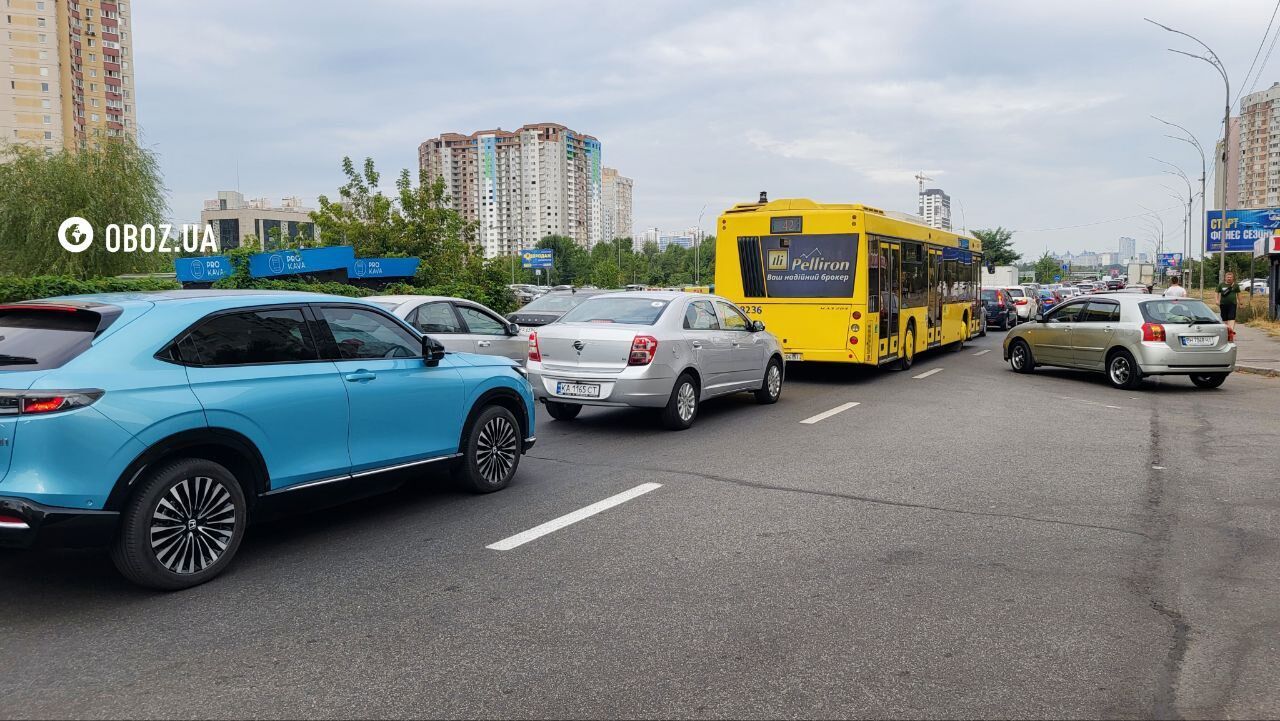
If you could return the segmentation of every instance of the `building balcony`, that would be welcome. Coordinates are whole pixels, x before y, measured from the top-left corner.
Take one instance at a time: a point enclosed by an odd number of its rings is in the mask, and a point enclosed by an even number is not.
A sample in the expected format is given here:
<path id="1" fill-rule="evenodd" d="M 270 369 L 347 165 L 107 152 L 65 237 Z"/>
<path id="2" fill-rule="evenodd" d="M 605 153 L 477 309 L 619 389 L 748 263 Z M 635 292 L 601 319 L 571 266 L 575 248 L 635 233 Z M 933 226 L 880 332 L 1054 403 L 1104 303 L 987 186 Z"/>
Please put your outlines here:
<path id="1" fill-rule="evenodd" d="M 120 72 L 122 71 L 121 64 L 117 62 L 110 62 L 104 60 L 103 64 L 104 70 L 109 71 Z"/>

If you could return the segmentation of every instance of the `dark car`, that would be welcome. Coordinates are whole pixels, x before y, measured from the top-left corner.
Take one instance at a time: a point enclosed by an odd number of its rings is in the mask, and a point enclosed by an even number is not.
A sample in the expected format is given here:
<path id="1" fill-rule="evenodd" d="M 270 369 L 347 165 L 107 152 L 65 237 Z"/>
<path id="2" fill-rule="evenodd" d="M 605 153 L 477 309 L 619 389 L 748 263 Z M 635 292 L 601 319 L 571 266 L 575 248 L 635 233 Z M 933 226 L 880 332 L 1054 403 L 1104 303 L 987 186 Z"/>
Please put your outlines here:
<path id="1" fill-rule="evenodd" d="M 1107 290 L 1111 291 L 1122 290 L 1125 286 L 1124 282 L 1117 278 L 1112 278 L 1105 281 L 1106 283 Z"/>
<path id="2" fill-rule="evenodd" d="M 981 299 L 986 311 L 986 321 L 988 328 L 997 326 L 1002 330 L 1007 330 L 1018 324 L 1017 312 L 1013 300 L 1005 290 L 1000 288 L 983 288 L 981 292 Z"/>
<path id="3" fill-rule="evenodd" d="M 589 290 L 571 290 L 562 291 L 555 290 L 539 297 L 523 307 L 509 314 L 507 318 L 523 328 L 538 327 L 552 323 L 585 300 L 599 294 L 613 291 L 595 289 Z"/>

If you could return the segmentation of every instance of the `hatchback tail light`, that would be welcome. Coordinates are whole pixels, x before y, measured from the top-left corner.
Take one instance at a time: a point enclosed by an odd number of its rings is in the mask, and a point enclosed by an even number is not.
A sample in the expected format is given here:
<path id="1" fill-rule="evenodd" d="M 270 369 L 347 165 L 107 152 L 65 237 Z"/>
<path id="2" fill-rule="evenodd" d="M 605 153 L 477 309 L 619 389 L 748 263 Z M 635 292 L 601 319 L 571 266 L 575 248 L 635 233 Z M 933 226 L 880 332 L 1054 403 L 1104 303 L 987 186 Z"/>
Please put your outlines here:
<path id="1" fill-rule="evenodd" d="M 1236 331 L 1232 328 L 1228 326 L 1227 331 L 1227 338 L 1228 342 L 1234 342 L 1236 337 Z"/>
<path id="2" fill-rule="evenodd" d="M 1165 329 L 1163 325 L 1149 322 L 1142 325 L 1143 341 L 1148 342 L 1164 342 L 1166 339 Z"/>
<path id="3" fill-rule="evenodd" d="M 537 362 L 541 362 L 542 359 L 538 342 L 537 331 L 530 333 L 528 349 L 528 360 Z"/>
<path id="4" fill-rule="evenodd" d="M 632 366 L 642 366 L 650 364 L 656 356 L 656 350 L 658 346 L 658 340 L 651 336 L 643 335 L 639 335 L 634 338 L 629 357 L 628 364 Z"/>
<path id="5" fill-rule="evenodd" d="M 101 397 L 105 391 L 94 389 L 75 390 L 25 391 L 0 391 L 0 416 L 17 416 L 44 415 L 72 410 L 89 406 Z"/>
<path id="6" fill-rule="evenodd" d="M 1025 305 L 1029 302 L 1027 298 L 1018 298 L 1014 301 L 1016 305 Z"/>

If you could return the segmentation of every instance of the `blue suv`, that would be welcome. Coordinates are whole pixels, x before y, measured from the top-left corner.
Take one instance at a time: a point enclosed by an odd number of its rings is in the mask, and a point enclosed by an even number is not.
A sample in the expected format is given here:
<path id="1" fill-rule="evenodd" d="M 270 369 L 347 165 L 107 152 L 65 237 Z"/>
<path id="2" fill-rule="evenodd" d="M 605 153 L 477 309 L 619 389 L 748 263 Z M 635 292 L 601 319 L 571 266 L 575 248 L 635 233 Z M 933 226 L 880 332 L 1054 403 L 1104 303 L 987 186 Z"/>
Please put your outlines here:
<path id="1" fill-rule="evenodd" d="M 502 490 L 515 474 L 522 454 L 534 444 L 534 400 L 523 370 L 506 358 L 445 352 L 443 346 L 373 304 L 329 295 L 216 290 L 82 296 L 0 305 L 0 547 L 109 545 L 115 565 L 131 581 L 167 591 L 197 585 L 223 572 L 234 556 L 249 523 L 284 511 L 332 504 L 394 488 L 426 464 L 447 463 L 474 492 Z"/>

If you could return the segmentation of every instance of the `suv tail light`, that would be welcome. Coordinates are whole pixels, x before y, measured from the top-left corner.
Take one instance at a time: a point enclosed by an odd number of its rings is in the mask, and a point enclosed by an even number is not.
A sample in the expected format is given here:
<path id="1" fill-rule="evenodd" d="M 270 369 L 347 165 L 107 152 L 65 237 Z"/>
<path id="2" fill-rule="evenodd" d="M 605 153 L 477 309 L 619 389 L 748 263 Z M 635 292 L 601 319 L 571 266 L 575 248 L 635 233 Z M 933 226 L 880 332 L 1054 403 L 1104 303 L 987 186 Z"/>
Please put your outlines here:
<path id="1" fill-rule="evenodd" d="M 528 349 L 528 360 L 538 362 L 542 360 L 536 331 L 530 333 Z"/>
<path id="2" fill-rule="evenodd" d="M 658 346 L 658 340 L 651 336 L 643 335 L 639 335 L 634 338 L 628 361 L 628 365 L 635 366 L 642 366 L 650 364 L 656 356 L 656 350 Z"/>
<path id="3" fill-rule="evenodd" d="M 1143 342 L 1164 342 L 1166 338 L 1164 326 L 1160 324 L 1147 322 L 1142 325 Z"/>
<path id="4" fill-rule="evenodd" d="M 43 415 L 77 409 L 91 405 L 103 395 L 105 391 L 94 389 L 78 390 L 28 391 L 0 391 L 0 416 L 35 415 Z"/>

